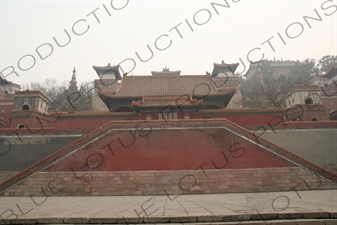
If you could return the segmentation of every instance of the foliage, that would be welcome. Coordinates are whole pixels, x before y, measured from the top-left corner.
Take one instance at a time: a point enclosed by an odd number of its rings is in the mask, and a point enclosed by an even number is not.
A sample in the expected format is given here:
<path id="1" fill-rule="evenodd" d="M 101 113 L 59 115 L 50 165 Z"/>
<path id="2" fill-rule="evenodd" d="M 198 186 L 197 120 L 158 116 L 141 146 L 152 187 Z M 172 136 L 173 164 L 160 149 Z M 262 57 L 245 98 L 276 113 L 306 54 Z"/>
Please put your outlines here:
<path id="1" fill-rule="evenodd" d="M 55 79 L 45 79 L 45 81 L 41 82 L 32 82 L 29 84 L 24 84 L 22 88 L 24 89 L 22 90 L 38 90 L 41 92 L 51 100 L 60 93 L 64 93 L 62 92 L 67 89 L 67 83 L 68 82 L 64 81 L 60 83 Z"/>
<path id="2" fill-rule="evenodd" d="M 321 75 L 324 72 L 328 72 L 333 65 L 337 64 L 337 56 L 327 55 L 318 60 L 308 58 L 303 61 L 297 60 L 295 64 L 288 75 L 275 74 L 275 70 L 271 65 L 274 61 L 263 61 L 258 64 L 255 75 L 246 80 L 241 79 L 241 86 L 240 90 L 243 96 L 243 107 L 259 108 L 263 106 L 274 107 L 279 107 L 284 105 L 283 99 L 294 85 L 304 84 L 308 84 L 313 76 Z"/>
<path id="3" fill-rule="evenodd" d="M 281 90 L 286 88 L 281 84 L 286 82 L 286 78 L 283 76 L 275 76 L 275 70 L 270 66 L 271 62 L 266 61 L 258 65 L 257 72 L 250 78 L 241 83 L 241 88 L 240 90 L 243 96 L 243 107 L 258 108 L 265 106 L 270 107 L 279 107 L 279 103 L 282 98 L 282 94 Z"/>
<path id="4" fill-rule="evenodd" d="M 301 61 L 301 62 L 297 60 L 297 66 L 293 68 L 292 67 L 291 73 L 290 80 L 291 78 L 291 83 L 292 85 L 299 84 L 304 84 L 309 83 L 310 79 L 314 76 L 316 76 L 320 74 L 319 72 L 319 68 L 316 65 L 316 60 L 312 59 L 307 59 L 303 61 Z"/>

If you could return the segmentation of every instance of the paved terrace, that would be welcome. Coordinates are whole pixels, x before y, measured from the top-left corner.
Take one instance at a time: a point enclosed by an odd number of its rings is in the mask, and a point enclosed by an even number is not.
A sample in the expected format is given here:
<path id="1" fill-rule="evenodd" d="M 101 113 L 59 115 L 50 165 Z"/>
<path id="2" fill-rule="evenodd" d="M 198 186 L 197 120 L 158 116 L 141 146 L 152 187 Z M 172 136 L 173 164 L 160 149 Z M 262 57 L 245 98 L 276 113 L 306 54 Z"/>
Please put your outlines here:
<path id="1" fill-rule="evenodd" d="M 259 193 L 211 194 L 194 195 L 130 196 L 122 196 L 68 197 L 0 197 L 0 223 L 29 224 L 40 223 L 59 224 L 63 223 L 74 224 L 82 224 L 91 223 L 95 224 L 106 223 L 114 224 L 161 223 L 171 223 L 180 224 L 184 223 L 195 224 L 291 224 L 320 224 L 324 225 L 337 224 L 337 190 L 328 190 L 300 191 L 292 190 L 288 192 Z"/>

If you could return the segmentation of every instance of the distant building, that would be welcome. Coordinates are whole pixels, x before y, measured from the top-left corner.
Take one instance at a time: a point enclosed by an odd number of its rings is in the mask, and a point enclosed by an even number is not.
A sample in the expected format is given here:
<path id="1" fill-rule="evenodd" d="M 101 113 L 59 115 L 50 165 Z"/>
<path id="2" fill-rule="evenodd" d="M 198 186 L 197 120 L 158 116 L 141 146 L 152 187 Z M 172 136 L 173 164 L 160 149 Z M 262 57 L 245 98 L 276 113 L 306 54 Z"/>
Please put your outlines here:
<path id="1" fill-rule="evenodd" d="M 108 112 L 109 110 L 108 108 L 101 99 L 98 95 L 98 92 L 101 91 L 112 92 L 116 92 L 120 82 L 122 78 L 119 72 L 119 65 L 113 66 L 112 67 L 110 63 L 106 66 L 100 67 L 96 66 L 93 66 L 93 68 L 96 72 L 99 78 L 94 80 L 94 94 L 92 98 L 92 109 L 93 111 L 97 111 Z"/>
<path id="2" fill-rule="evenodd" d="M 283 76 L 287 77 L 291 75 L 291 70 L 295 68 L 298 65 L 296 61 L 290 61 L 288 60 L 284 61 L 280 60 L 282 61 L 276 60 L 278 61 L 263 60 L 263 61 L 255 63 L 251 63 L 249 68 L 244 76 L 248 79 L 252 78 L 254 75 L 262 73 L 261 72 L 261 68 L 264 68 L 274 72 L 272 72 L 272 77 L 277 78 Z"/>
<path id="3" fill-rule="evenodd" d="M 319 76 L 316 76 L 311 79 L 309 83 L 312 84 L 318 85 L 320 88 L 321 101 L 324 106 L 324 107 L 326 114 L 330 114 L 337 111 L 337 64 L 333 66 L 332 66 L 330 70 L 326 73 Z"/>
<path id="4" fill-rule="evenodd" d="M 36 120 L 36 118 L 40 118 L 44 116 L 41 115 L 49 114 L 49 106 L 50 100 L 44 94 L 39 91 L 35 90 L 31 91 L 28 90 L 24 91 L 16 91 L 14 99 L 14 106 L 13 111 L 11 115 L 11 120 L 21 120 L 23 121 L 16 124 L 16 128 L 36 128 L 43 127 L 40 125 L 41 121 L 40 119 Z M 28 119 L 22 119 L 26 117 Z"/>
<path id="5" fill-rule="evenodd" d="M 286 99 L 285 97 L 285 102 L 287 107 L 287 111 L 285 121 L 320 121 L 329 120 L 329 118 L 325 112 L 323 103 L 322 105 L 320 86 L 314 85 L 295 85 L 288 93 Z"/>
<path id="6" fill-rule="evenodd" d="M 20 90 L 21 88 L 21 86 L 17 84 L 10 81 L 5 80 L 0 77 L 0 86 L 2 86 L 4 94 L 4 97 L 8 99 L 9 98 L 13 98 L 15 94 L 15 92 Z"/>
<path id="7" fill-rule="evenodd" d="M 181 71 L 171 71 L 167 68 L 164 68 L 163 71 L 151 71 L 152 76 L 129 76 L 125 73 L 120 85 L 116 91 L 110 90 L 99 90 L 98 94 L 109 110 L 116 112 L 131 112 L 146 113 L 148 119 L 164 119 L 162 113 L 165 111 L 166 118 L 179 119 L 193 116 L 188 113 L 197 111 L 200 109 L 217 109 L 226 108 L 234 94 L 238 91 L 238 78 L 233 76 L 238 64 L 226 64 L 222 62 L 222 64 L 214 64 L 214 68 L 212 74 L 200 75 L 180 75 Z M 105 68 L 111 70 L 113 68 Z"/>
<path id="8" fill-rule="evenodd" d="M 314 85 L 316 85 L 323 88 L 323 87 L 327 87 L 328 85 L 329 78 L 325 77 L 324 78 L 322 74 L 321 76 L 314 76 L 309 82 L 309 84 Z"/>
<path id="9" fill-rule="evenodd" d="M 285 100 L 286 106 L 287 108 L 300 104 L 321 104 L 320 90 L 319 86 L 315 85 L 295 85 L 287 94 L 287 96 Z"/>
<path id="10" fill-rule="evenodd" d="M 239 65 L 239 63 L 227 64 L 222 61 L 221 64 L 214 63 L 214 66 L 211 77 L 213 78 L 215 86 L 221 90 L 224 90 L 230 88 L 234 88 L 236 89 L 235 93 L 226 107 L 226 108 L 230 109 L 231 108 L 242 108 L 242 96 L 239 88 L 240 84 L 238 77 L 235 73 L 236 70 Z"/>
<path id="11" fill-rule="evenodd" d="M 31 91 L 27 90 L 25 91 L 17 91 L 14 98 L 14 111 L 21 111 L 19 110 L 26 111 L 37 111 L 43 113 L 47 112 L 47 111 L 49 107 L 49 100 L 44 94 L 39 91 L 35 90 Z"/>
<path id="12" fill-rule="evenodd" d="M 10 81 L 8 81 L 0 77 L 0 127 L 9 127 L 10 117 L 13 109 L 14 103 L 14 99 L 15 93 L 21 89 L 21 86 Z"/>

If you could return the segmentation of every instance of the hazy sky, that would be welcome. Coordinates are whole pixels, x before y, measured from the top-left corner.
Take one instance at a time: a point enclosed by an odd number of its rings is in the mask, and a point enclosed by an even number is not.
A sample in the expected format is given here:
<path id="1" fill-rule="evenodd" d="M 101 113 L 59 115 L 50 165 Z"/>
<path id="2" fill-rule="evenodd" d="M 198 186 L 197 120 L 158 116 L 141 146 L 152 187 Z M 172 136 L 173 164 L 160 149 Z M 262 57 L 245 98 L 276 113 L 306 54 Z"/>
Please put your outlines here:
<path id="1" fill-rule="evenodd" d="M 1 25 L 0 70 L 7 79 L 22 85 L 31 81 L 42 81 L 47 78 L 56 78 L 61 81 L 70 80 L 73 68 L 76 67 L 78 82 L 89 81 L 97 78 L 93 65 L 100 66 L 120 64 L 125 72 L 132 70 L 131 75 L 149 75 L 152 70 L 161 71 L 165 66 L 174 71 L 181 70 L 182 75 L 198 74 L 203 75 L 207 71 L 212 72 L 214 62 L 220 63 L 222 59 L 228 63 L 241 62 L 237 72 L 244 72 L 244 64 L 248 67 L 247 54 L 251 51 L 250 60 L 258 61 L 264 53 L 264 58 L 290 60 L 311 58 L 318 59 L 325 55 L 337 55 L 337 0 L 311 1 L 305 0 L 289 1 L 263 0 L 259 1 L 239 0 L 187 1 L 82 1 L 71 0 L 53 1 L 9 1 L 1 0 L 0 13 Z M 12 73 L 12 66 L 19 76 Z M 152 49 L 153 56 L 148 48 L 147 44 Z M 70 41 L 64 30 L 69 33 Z"/>

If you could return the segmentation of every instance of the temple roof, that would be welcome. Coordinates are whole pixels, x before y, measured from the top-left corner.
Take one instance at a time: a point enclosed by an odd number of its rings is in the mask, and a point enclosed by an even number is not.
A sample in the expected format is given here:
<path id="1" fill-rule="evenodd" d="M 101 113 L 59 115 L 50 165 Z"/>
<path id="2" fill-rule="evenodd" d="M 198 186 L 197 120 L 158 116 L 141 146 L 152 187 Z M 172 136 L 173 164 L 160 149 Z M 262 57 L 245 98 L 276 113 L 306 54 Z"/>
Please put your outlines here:
<path id="1" fill-rule="evenodd" d="M 235 93 L 236 88 L 232 88 L 224 91 L 217 89 L 213 81 L 209 75 L 192 75 L 188 76 L 124 76 L 120 86 L 115 93 L 101 91 L 98 95 L 113 98 L 127 98 L 147 96 L 179 96 L 186 95 L 203 96 L 203 98 L 207 96 L 219 96 L 228 95 L 227 91 Z"/>
<path id="2" fill-rule="evenodd" d="M 93 68 L 96 72 L 100 78 L 105 75 L 107 75 L 106 80 L 108 77 L 108 75 L 113 75 L 114 77 L 114 79 L 121 80 L 122 78 L 119 72 L 119 65 L 111 66 L 110 63 L 106 66 L 101 67 L 97 66 L 93 66 Z M 104 79 L 103 77 L 102 79 Z"/>
<path id="3" fill-rule="evenodd" d="M 236 70 L 239 65 L 239 63 L 235 63 L 231 64 L 224 63 L 224 61 L 223 60 L 221 64 L 214 63 L 214 67 L 212 73 L 212 77 L 214 77 L 220 72 L 225 72 L 229 73 L 234 74 Z"/>

